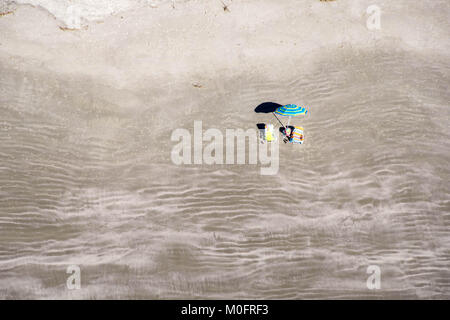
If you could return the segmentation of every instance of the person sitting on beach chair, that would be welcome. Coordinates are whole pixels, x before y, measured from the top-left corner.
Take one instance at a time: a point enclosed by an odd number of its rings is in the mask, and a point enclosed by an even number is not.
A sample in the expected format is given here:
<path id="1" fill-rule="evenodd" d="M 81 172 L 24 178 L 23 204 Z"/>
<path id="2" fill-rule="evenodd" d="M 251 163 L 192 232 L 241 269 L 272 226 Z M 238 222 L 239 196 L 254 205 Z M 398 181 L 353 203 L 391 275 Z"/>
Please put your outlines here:
<path id="1" fill-rule="evenodd" d="M 274 135 L 273 133 L 274 129 L 274 125 L 272 124 L 266 124 L 265 129 L 265 140 L 269 142 L 275 141 L 274 140 Z"/>
<path id="2" fill-rule="evenodd" d="M 290 142 L 292 141 L 293 131 L 294 127 L 293 126 L 289 126 L 287 127 L 280 127 L 280 132 L 285 136 L 283 140 L 284 143 Z"/>
<path id="3" fill-rule="evenodd" d="M 284 127 L 280 128 L 280 132 L 286 137 L 282 140 L 286 143 L 289 142 L 294 143 L 303 144 L 304 140 L 304 128 L 300 127 L 289 126 L 285 128 Z"/>

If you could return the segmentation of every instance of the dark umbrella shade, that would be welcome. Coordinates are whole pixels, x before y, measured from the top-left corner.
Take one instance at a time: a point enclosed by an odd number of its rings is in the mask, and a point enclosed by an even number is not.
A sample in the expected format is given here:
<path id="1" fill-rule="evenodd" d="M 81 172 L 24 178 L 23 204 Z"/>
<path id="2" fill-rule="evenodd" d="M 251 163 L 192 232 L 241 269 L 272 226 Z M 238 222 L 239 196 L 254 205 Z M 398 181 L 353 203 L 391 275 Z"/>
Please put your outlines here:
<path id="1" fill-rule="evenodd" d="M 280 104 L 272 102 L 264 102 L 257 106 L 254 111 L 257 113 L 271 113 L 276 111 L 277 109 L 278 108 L 282 106 Z"/>
<path id="2" fill-rule="evenodd" d="M 265 102 L 263 103 L 262 103 L 255 108 L 255 112 L 258 113 L 272 113 L 284 128 L 284 124 L 278 118 L 274 113 L 279 107 L 283 107 L 280 104 L 272 102 Z"/>

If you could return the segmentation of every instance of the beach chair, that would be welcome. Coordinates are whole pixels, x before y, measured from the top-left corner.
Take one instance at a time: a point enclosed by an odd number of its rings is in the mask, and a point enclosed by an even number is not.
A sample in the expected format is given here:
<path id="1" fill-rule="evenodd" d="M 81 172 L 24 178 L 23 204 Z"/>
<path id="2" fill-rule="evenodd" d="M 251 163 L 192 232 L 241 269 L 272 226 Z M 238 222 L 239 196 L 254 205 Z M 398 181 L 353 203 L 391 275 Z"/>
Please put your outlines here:
<path id="1" fill-rule="evenodd" d="M 275 125 L 271 124 L 258 123 L 257 125 L 259 132 L 259 138 L 261 143 L 276 141 L 276 137 L 274 133 L 274 126 Z"/>
<path id="2" fill-rule="evenodd" d="M 267 126 L 263 123 L 258 123 L 257 126 L 259 133 L 259 139 L 260 143 L 264 143 L 265 141 L 265 126 Z"/>
<path id="3" fill-rule="evenodd" d="M 294 143 L 303 144 L 304 142 L 304 131 L 303 127 L 294 127 L 292 139 L 292 141 L 290 142 Z"/>

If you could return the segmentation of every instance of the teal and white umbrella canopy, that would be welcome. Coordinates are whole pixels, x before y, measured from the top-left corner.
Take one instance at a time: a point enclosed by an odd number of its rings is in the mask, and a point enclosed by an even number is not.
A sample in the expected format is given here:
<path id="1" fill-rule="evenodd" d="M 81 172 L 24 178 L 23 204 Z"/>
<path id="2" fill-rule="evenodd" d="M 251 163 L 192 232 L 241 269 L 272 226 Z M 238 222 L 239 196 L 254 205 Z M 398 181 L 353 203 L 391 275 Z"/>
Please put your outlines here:
<path id="1" fill-rule="evenodd" d="M 306 107 L 303 107 L 292 104 L 288 104 L 280 107 L 274 112 L 277 114 L 283 116 L 292 116 L 305 115 L 307 114 L 307 110 Z"/>
<path id="2" fill-rule="evenodd" d="M 285 105 L 278 108 L 277 109 L 274 113 L 275 114 L 282 116 L 288 116 L 289 118 L 287 126 L 288 125 L 292 116 L 306 115 L 308 111 L 305 107 L 299 106 L 292 104 L 287 104 L 289 105 Z"/>

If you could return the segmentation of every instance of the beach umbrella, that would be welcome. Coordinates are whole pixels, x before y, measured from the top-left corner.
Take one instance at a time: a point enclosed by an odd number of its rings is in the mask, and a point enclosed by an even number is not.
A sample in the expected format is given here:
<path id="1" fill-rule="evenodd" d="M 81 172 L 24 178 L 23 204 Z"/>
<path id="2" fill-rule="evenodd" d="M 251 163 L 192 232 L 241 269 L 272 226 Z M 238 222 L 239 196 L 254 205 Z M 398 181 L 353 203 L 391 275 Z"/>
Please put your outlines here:
<path id="1" fill-rule="evenodd" d="M 303 107 L 292 104 L 288 104 L 277 108 L 274 112 L 274 115 L 287 116 L 289 117 L 287 126 L 289 126 L 290 121 L 291 117 L 302 115 L 306 115 L 307 111 L 306 107 Z"/>

